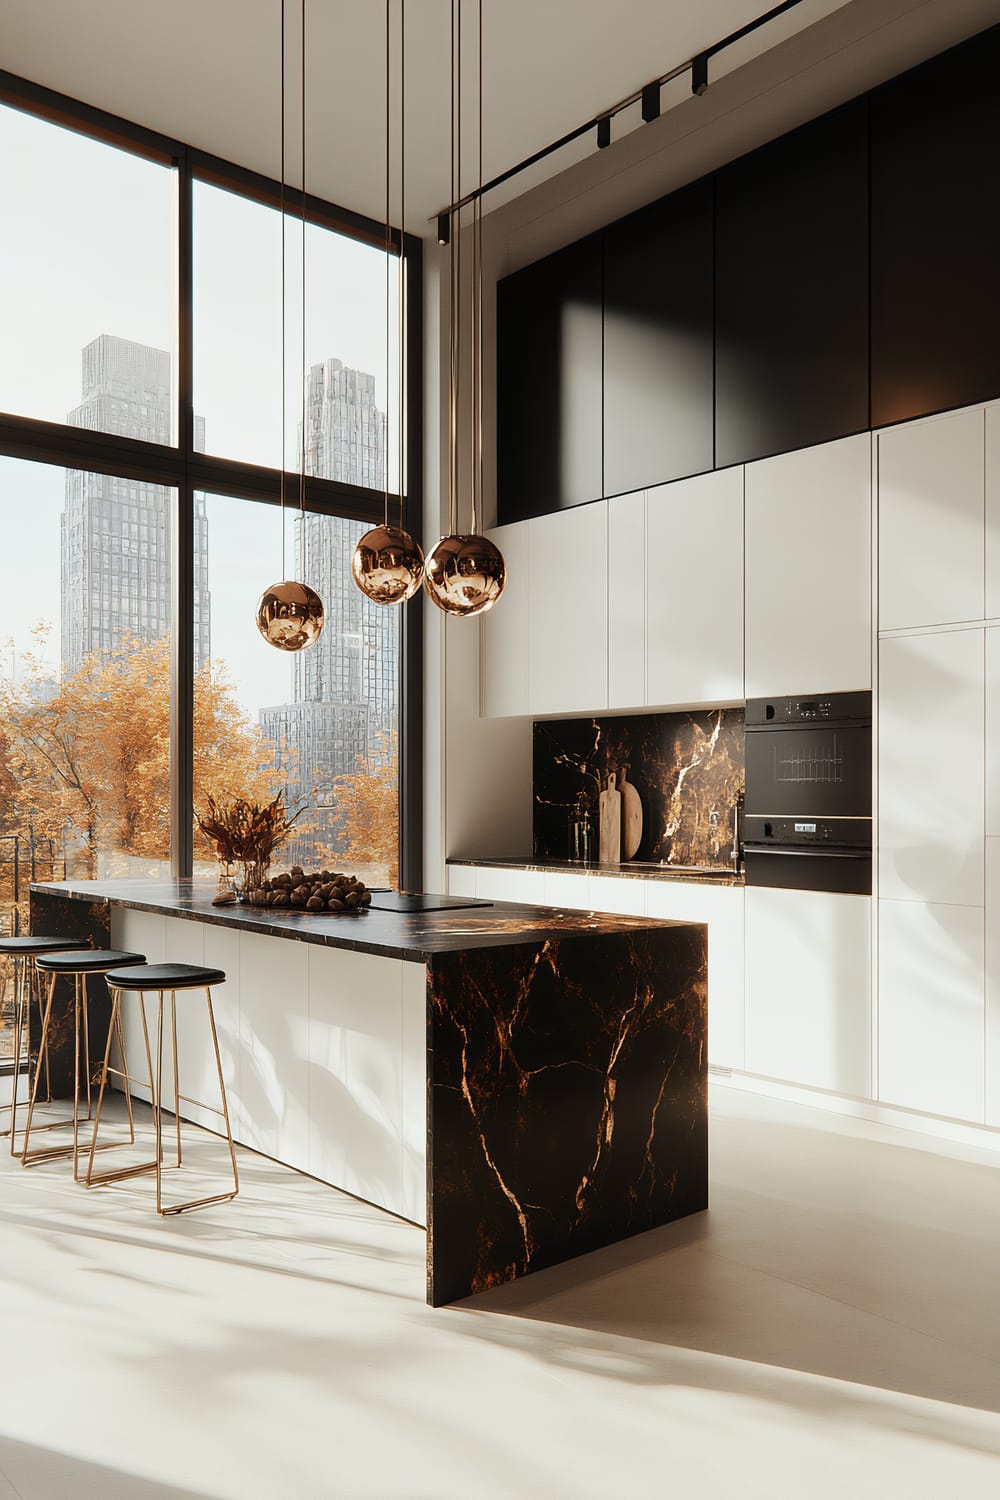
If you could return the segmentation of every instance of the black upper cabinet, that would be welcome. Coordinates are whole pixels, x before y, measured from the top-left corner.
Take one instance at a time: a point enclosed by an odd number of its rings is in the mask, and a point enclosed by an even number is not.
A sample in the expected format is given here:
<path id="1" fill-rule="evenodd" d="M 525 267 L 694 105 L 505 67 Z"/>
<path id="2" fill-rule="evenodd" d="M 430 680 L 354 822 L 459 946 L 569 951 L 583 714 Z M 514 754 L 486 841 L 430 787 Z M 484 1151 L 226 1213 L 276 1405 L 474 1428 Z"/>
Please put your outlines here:
<path id="1" fill-rule="evenodd" d="M 706 178 L 609 227 L 605 239 L 604 411 L 604 488 L 607 495 L 628 492 L 713 468 L 713 182 Z"/>
<path id="2" fill-rule="evenodd" d="M 1000 30 L 994 28 L 877 89 L 871 96 L 872 187 L 872 421 L 875 426 L 1000 396 Z"/>
<path id="3" fill-rule="evenodd" d="M 498 355 L 497 448 L 498 458 L 498 520 L 503 524 L 597 499 L 602 495 L 602 234 L 595 234 L 502 280 L 498 286 L 497 323 Z"/>
<path id="4" fill-rule="evenodd" d="M 716 177 L 716 465 L 720 467 L 814 444 L 864 430 L 868 425 L 868 153 L 867 100 L 860 98 L 727 166 Z"/>

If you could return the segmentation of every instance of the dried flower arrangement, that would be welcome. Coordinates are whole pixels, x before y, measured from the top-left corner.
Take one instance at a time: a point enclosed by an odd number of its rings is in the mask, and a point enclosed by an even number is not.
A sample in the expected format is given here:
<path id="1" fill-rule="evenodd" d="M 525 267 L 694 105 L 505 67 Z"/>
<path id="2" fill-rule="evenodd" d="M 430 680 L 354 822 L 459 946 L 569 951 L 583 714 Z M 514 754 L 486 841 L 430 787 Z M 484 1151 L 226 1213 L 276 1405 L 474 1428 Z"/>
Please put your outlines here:
<path id="1" fill-rule="evenodd" d="M 208 814 L 198 819 L 200 829 L 214 845 L 219 859 L 228 864 L 239 863 L 242 867 L 242 889 L 246 891 L 259 887 L 264 879 L 273 852 L 284 840 L 303 809 L 288 817 L 281 792 L 269 804 L 260 805 L 238 798 L 229 803 L 217 803 L 211 795 L 207 796 Z"/>

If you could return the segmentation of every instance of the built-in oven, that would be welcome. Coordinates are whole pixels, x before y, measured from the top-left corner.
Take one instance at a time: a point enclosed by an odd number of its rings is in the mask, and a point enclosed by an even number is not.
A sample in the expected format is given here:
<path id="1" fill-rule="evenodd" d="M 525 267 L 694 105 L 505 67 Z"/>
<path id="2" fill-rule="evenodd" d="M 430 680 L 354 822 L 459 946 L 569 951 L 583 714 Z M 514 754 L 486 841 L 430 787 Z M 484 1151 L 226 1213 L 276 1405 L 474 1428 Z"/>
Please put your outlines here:
<path id="1" fill-rule="evenodd" d="M 870 894 L 872 833 L 871 693 L 860 691 L 809 696 L 749 700 L 746 712 L 746 792 L 744 822 L 744 865 L 747 884 Z"/>

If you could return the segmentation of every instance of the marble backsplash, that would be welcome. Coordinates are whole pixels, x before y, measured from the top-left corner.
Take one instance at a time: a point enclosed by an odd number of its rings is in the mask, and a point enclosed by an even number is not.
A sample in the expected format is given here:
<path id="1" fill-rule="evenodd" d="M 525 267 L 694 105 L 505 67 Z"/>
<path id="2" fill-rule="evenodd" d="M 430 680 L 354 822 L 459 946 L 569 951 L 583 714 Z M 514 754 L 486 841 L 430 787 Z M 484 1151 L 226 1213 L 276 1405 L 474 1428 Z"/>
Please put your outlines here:
<path id="1" fill-rule="evenodd" d="M 673 865 L 700 865 L 723 868 L 731 864 L 735 806 L 744 789 L 744 709 L 732 708 L 704 711 L 535 722 L 533 729 L 533 831 L 535 859 L 572 858 L 571 823 L 582 816 L 589 826 L 591 862 L 599 858 L 599 798 L 613 774 L 619 787 L 624 777 L 636 789 L 641 807 L 641 836 L 632 860 Z"/>

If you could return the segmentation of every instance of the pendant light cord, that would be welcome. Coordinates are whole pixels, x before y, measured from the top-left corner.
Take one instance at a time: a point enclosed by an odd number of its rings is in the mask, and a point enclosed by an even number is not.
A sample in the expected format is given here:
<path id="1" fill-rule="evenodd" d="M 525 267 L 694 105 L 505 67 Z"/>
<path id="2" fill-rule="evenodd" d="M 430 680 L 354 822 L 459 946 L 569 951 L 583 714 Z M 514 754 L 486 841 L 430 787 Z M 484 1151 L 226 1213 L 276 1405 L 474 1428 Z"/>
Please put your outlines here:
<path id="1" fill-rule="evenodd" d="M 404 258 L 406 201 L 405 196 L 405 40 L 405 0 L 400 0 L 400 206 L 397 311 L 397 352 L 398 372 L 397 425 L 397 479 L 400 515 L 400 529 L 404 524 L 405 431 L 406 396 L 404 347 L 405 343 L 405 262 Z"/>
<path id="2" fill-rule="evenodd" d="M 454 535 L 457 529 L 458 475 L 458 391 L 460 344 L 460 247 L 461 209 L 452 211 L 450 231 L 451 362 L 450 399 L 449 405 L 450 431 L 449 533 Z M 461 41 L 461 15 L 460 0 L 453 0 L 451 36 L 452 45 L 451 98 L 451 177 L 452 203 L 457 202 L 461 189 L 461 78 L 460 63 Z"/>
<path id="3" fill-rule="evenodd" d="M 286 260 L 285 233 L 285 188 L 286 166 L 285 141 L 285 33 L 286 29 L 285 0 L 280 1 L 280 62 L 281 70 L 280 103 L 281 116 L 280 127 L 280 186 L 279 225 L 281 244 L 281 443 L 279 506 L 281 533 L 282 580 L 286 577 L 285 507 L 286 489 Z"/>
<path id="4" fill-rule="evenodd" d="M 300 557 L 299 564 L 300 580 L 305 583 L 306 533 L 306 508 L 305 504 L 307 429 L 306 290 L 306 0 L 301 0 L 301 62 L 300 79 L 301 101 L 301 181 L 302 203 L 301 230 L 301 355 L 302 361 L 301 398 L 300 481 L 299 491 L 300 509 Z"/>
<path id="5" fill-rule="evenodd" d="M 483 297 L 482 230 L 483 136 L 483 0 L 479 0 L 478 16 L 478 177 L 480 190 L 474 216 L 475 323 L 474 376 L 475 405 L 474 422 L 474 462 L 472 534 L 479 534 L 483 516 Z"/>

